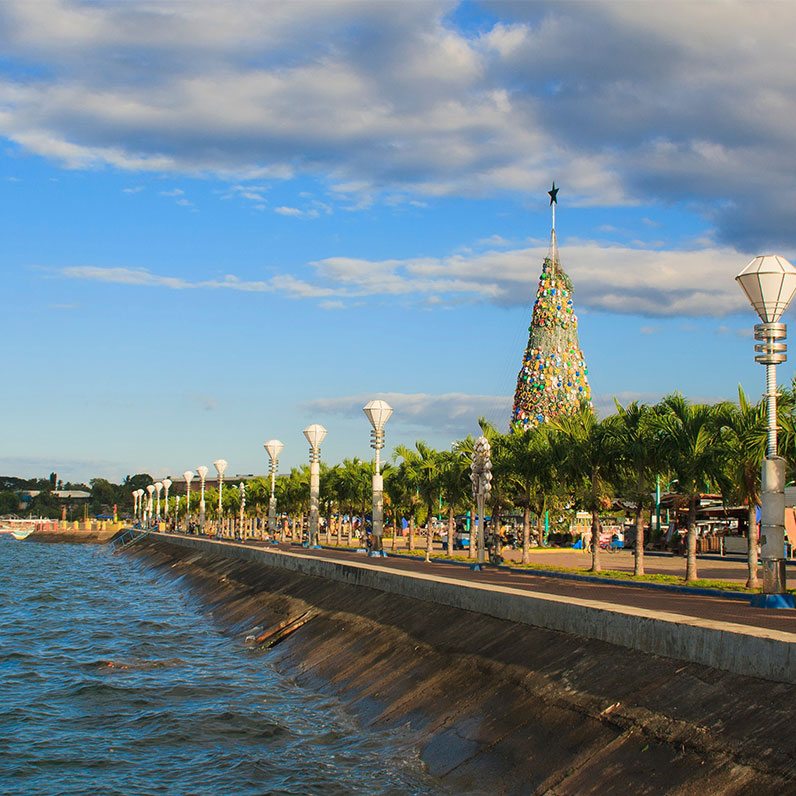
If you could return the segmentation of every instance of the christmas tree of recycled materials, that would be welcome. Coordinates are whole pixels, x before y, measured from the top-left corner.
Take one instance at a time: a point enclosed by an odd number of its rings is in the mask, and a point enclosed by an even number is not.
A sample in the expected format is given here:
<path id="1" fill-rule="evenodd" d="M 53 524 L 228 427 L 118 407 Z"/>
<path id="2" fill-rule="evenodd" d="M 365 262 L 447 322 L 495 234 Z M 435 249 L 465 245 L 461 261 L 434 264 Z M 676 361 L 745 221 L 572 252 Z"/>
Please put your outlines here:
<path id="1" fill-rule="evenodd" d="M 572 281 L 562 268 L 559 260 L 555 228 L 555 212 L 558 190 L 554 183 L 549 193 L 552 212 L 552 227 L 550 249 L 542 268 L 532 314 L 528 343 L 518 377 L 512 415 L 512 425 L 527 430 L 561 416 L 575 413 L 582 401 L 590 402 L 591 396 L 585 359 L 579 345 L 577 319 L 574 311 Z"/>

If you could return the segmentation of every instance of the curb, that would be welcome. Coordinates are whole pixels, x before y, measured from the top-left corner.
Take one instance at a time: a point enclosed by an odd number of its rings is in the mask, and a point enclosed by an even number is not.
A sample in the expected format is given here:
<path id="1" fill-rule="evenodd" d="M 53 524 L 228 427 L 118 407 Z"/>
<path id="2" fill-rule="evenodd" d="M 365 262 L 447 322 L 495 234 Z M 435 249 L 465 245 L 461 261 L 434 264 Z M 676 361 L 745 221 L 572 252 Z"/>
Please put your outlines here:
<path id="1" fill-rule="evenodd" d="M 679 585 L 609 578 L 565 572 L 553 571 L 539 568 L 527 567 L 520 568 L 508 565 L 500 565 L 496 567 L 488 562 L 484 562 L 486 567 L 518 574 L 526 574 L 600 584 L 649 589 L 684 594 L 691 594 L 699 596 L 718 597 L 743 601 L 748 603 L 755 592 L 745 592 Z M 469 568 L 473 565 L 468 562 L 438 559 L 432 559 L 432 563 L 443 564 Z M 425 562 L 425 556 L 395 554 L 389 557 Z M 321 546 L 331 551 L 341 549 L 331 546 Z"/>

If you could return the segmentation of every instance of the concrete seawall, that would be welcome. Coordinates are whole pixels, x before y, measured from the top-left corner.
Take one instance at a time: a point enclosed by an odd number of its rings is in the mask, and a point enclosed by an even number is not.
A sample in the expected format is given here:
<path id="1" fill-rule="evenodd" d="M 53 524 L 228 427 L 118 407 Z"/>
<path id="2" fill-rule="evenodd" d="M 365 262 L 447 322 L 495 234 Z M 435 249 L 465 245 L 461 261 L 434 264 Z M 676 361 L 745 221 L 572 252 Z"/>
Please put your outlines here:
<path id="1" fill-rule="evenodd" d="M 107 544 L 123 532 L 117 528 L 75 529 L 66 528 L 55 530 L 36 530 L 24 541 L 51 543 L 64 543 Z"/>
<path id="2" fill-rule="evenodd" d="M 291 674 L 299 685 L 335 695 L 366 725 L 393 731 L 416 747 L 430 774 L 458 794 L 695 794 L 783 794 L 796 792 L 796 739 L 792 727 L 796 696 L 792 685 L 749 677 L 526 623 L 530 616 L 520 611 L 518 620 L 493 615 L 510 609 L 493 595 L 477 597 L 484 612 L 463 608 L 466 598 L 452 581 L 439 591 L 425 579 L 389 578 L 376 567 L 342 565 L 305 556 L 197 539 L 153 535 L 124 551 L 166 578 L 179 578 L 200 609 L 238 639 L 309 612 L 311 620 L 274 649 L 262 650 L 269 664 Z M 375 765 L 390 766 L 390 748 Z"/>
<path id="3" fill-rule="evenodd" d="M 599 602 L 468 582 L 445 574 L 433 577 L 419 573 L 398 572 L 380 567 L 371 561 L 346 563 L 290 553 L 184 537 L 169 537 L 172 542 L 196 550 L 222 550 L 226 557 L 252 561 L 298 573 L 366 587 L 414 599 L 445 605 L 510 621 L 602 641 L 643 652 L 700 664 L 738 674 L 794 684 L 796 680 L 796 634 L 636 608 L 632 610 Z"/>

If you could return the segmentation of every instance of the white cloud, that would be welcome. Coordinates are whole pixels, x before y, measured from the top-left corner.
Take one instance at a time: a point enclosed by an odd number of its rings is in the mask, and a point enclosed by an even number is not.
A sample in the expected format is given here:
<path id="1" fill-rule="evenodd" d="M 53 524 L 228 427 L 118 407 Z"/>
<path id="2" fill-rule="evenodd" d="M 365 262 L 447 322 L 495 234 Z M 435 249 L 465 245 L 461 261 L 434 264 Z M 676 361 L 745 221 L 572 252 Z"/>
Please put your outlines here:
<path id="1" fill-rule="evenodd" d="M 513 395 L 477 395 L 465 393 L 409 393 L 387 392 L 375 394 L 364 394 L 314 399 L 303 404 L 302 408 L 314 416 L 330 415 L 361 419 L 363 405 L 375 397 L 385 400 L 395 409 L 391 425 L 396 426 L 398 422 L 405 426 L 438 432 L 442 431 L 457 437 L 479 434 L 478 418 L 484 417 L 503 433 L 508 430 L 513 400 Z M 600 394 L 593 397 L 593 406 L 598 416 L 605 417 L 616 412 L 616 402 L 623 406 L 635 401 L 652 405 L 664 397 L 664 393 L 623 391 L 614 395 Z M 713 403 L 725 399 L 720 397 L 691 396 L 690 401 Z"/>
<path id="2" fill-rule="evenodd" d="M 432 257 L 380 260 L 334 257 L 310 263 L 312 275 L 303 280 L 285 272 L 262 280 L 242 279 L 235 275 L 192 281 L 179 277 L 159 275 L 144 269 L 82 266 L 63 268 L 62 276 L 112 283 L 178 289 L 225 289 L 243 292 L 275 292 L 297 299 L 324 299 L 326 308 L 333 308 L 339 302 L 366 297 L 404 297 L 435 306 L 447 306 L 463 302 L 486 302 L 501 306 L 530 306 L 534 299 L 541 263 L 548 250 L 537 245 L 530 248 L 461 253 L 439 258 Z M 598 311 L 645 316 L 720 317 L 747 309 L 747 302 L 732 278 L 750 257 L 731 249 L 712 248 L 689 251 L 665 251 L 631 248 L 587 242 L 575 242 L 561 248 L 562 265 L 574 281 L 576 311 Z M 653 334 L 657 328 L 649 324 L 640 328 L 641 334 Z"/>
<path id="3" fill-rule="evenodd" d="M 604 204 L 689 201 L 717 229 L 718 239 L 742 248 L 796 244 L 790 209 L 796 202 L 796 175 L 792 166 L 792 120 L 796 115 L 796 52 L 791 45 L 796 4 L 775 2 L 680 3 L 674 14 L 667 3 L 494 3 L 490 10 L 500 21 L 475 33 L 455 26 L 457 4 L 447 0 L 407 3 L 307 0 L 301 3 L 217 2 L 72 3 L 65 0 L 8 0 L 0 5 L 0 46 L 10 66 L 0 66 L 0 134 L 30 151 L 79 169 L 109 165 L 123 170 L 208 174 L 255 179 L 285 179 L 310 174 L 361 210 L 376 200 L 418 202 L 430 196 L 542 192 L 552 174 L 565 186 L 570 204 Z M 263 193 L 253 189 L 245 199 L 263 205 Z M 325 210 L 311 205 L 294 209 L 308 216 Z"/>
<path id="4" fill-rule="evenodd" d="M 314 414 L 325 414 L 361 418 L 363 406 L 372 398 L 380 398 L 387 401 L 394 409 L 396 420 L 417 427 L 465 434 L 478 432 L 477 419 L 483 415 L 492 422 L 507 426 L 511 410 L 512 396 L 473 395 L 464 393 L 448 393 L 442 394 L 389 392 L 376 394 L 364 394 L 340 397 L 315 399 L 306 403 L 303 407 Z"/>
<path id="5" fill-rule="evenodd" d="M 280 215 L 297 218 L 317 218 L 320 214 L 318 209 L 314 208 L 303 210 L 299 208 L 287 206 L 279 206 L 273 211 Z"/>

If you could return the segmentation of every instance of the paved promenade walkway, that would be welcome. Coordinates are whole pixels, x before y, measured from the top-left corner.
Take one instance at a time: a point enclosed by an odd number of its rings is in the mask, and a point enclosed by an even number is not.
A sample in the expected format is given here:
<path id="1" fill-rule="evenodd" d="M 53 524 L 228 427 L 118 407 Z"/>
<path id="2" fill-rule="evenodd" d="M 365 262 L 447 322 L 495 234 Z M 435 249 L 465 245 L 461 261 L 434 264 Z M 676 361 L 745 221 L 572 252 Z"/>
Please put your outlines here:
<path id="1" fill-rule="evenodd" d="M 297 544 L 268 544 L 248 539 L 244 546 L 276 550 L 329 560 L 423 574 L 444 579 L 453 579 L 533 592 L 605 603 L 607 608 L 611 606 L 680 615 L 700 620 L 771 630 L 793 635 L 796 642 L 796 611 L 751 608 L 747 600 L 729 596 L 674 592 L 638 584 L 621 585 L 567 579 L 539 573 L 509 571 L 488 566 L 481 572 L 474 572 L 465 564 L 437 560 L 430 563 L 398 555 L 389 555 L 385 558 L 369 558 L 363 553 L 343 548 L 306 549 Z M 583 553 L 561 551 L 570 566 L 577 566 L 573 559 L 587 564 Z M 539 553 L 534 560 L 552 564 L 549 553 Z M 630 554 L 613 554 L 611 560 L 621 555 Z M 727 562 L 730 567 L 739 565 Z M 606 568 L 613 565 L 606 561 Z M 722 566 L 726 562 L 714 562 Z M 241 544 L 227 540 L 231 544 Z"/>

